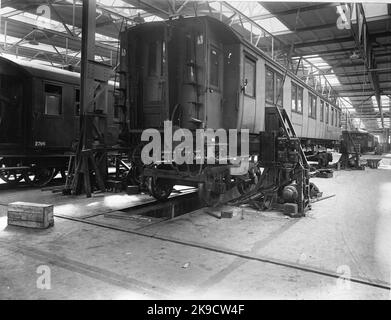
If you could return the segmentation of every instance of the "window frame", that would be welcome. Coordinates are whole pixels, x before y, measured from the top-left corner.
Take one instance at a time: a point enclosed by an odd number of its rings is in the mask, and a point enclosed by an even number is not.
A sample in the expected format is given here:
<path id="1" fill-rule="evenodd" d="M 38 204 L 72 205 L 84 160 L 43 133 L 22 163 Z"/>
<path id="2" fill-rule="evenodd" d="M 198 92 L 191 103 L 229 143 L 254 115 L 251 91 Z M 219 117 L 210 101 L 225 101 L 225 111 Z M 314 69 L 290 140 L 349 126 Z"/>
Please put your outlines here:
<path id="1" fill-rule="evenodd" d="M 62 83 L 55 82 L 51 81 L 43 81 L 43 91 L 42 89 L 43 97 L 43 106 L 44 110 L 43 111 L 43 115 L 46 117 L 63 117 L 63 99 L 64 87 Z M 60 100 L 60 104 L 59 109 L 60 110 L 59 114 L 48 114 L 47 111 L 46 99 L 48 91 L 47 93 L 46 89 L 46 85 L 57 86 L 55 87 L 61 88 Z"/>
<path id="2" fill-rule="evenodd" d="M 220 49 L 213 45 L 211 45 L 208 52 L 209 56 L 209 72 L 208 79 L 209 87 L 217 91 L 221 90 L 220 89 L 221 83 L 222 82 L 220 78 L 221 64 L 221 60 L 220 62 L 221 57 L 221 53 L 222 54 Z M 212 55 L 212 51 L 214 51 L 216 52 L 217 62 L 218 62 L 217 66 L 217 85 L 212 83 L 211 81 L 212 69 L 212 61 L 211 57 Z"/>
<path id="3" fill-rule="evenodd" d="M 271 104 L 275 105 L 275 73 L 273 69 L 268 66 L 266 66 L 265 77 L 265 102 Z M 272 92 L 273 92 L 272 96 L 273 100 L 272 101 L 268 100 L 267 87 L 267 79 L 268 71 L 271 72 L 272 76 Z"/>
<path id="4" fill-rule="evenodd" d="M 243 94 L 248 97 L 255 98 L 256 98 L 256 60 L 248 55 L 246 54 L 244 55 L 243 72 L 243 80 L 247 78 L 245 78 L 246 67 L 245 69 L 246 62 L 249 62 L 253 67 L 253 92 L 252 94 L 248 94 L 246 91 L 247 86 L 244 87 Z"/>
<path id="5" fill-rule="evenodd" d="M 73 87 L 73 94 L 74 100 L 73 98 L 74 114 L 77 117 L 81 116 L 80 115 L 81 98 L 81 91 L 80 87 Z M 79 107 L 79 113 L 75 112 L 77 111 L 77 105 L 76 98 L 77 96 L 76 92 L 79 91 L 79 103 L 78 101 Z"/>
<path id="6" fill-rule="evenodd" d="M 317 119 L 316 115 L 317 111 L 317 96 L 310 92 L 309 93 L 308 95 L 309 103 L 308 117 L 315 120 Z M 314 110 L 313 111 L 313 107 L 314 105 Z M 313 103 L 314 101 L 314 104 Z"/>
<path id="7" fill-rule="evenodd" d="M 298 84 L 294 82 L 291 82 L 291 110 L 296 113 L 301 114 L 303 113 L 303 93 L 304 91 L 302 87 Z M 295 99 L 295 108 L 292 107 L 292 95 L 293 91 L 292 88 L 294 87 L 296 88 Z M 301 100 L 299 100 L 299 95 L 301 98 Z M 299 105 L 299 101 L 301 102 Z M 300 105 L 300 110 L 299 108 Z"/>
<path id="8" fill-rule="evenodd" d="M 331 107 L 331 126 L 334 126 L 334 107 Z"/>
<path id="9" fill-rule="evenodd" d="M 321 99 L 320 102 L 320 122 L 324 122 L 324 115 L 325 105 L 325 101 Z"/>
<path id="10" fill-rule="evenodd" d="M 297 95 L 301 97 L 300 104 L 300 111 L 298 108 L 298 113 L 301 114 L 303 114 L 304 96 L 304 88 L 299 85 L 298 86 Z M 299 99 L 297 99 L 297 108 L 299 105 Z"/>
<path id="11" fill-rule="evenodd" d="M 326 120 L 325 118 L 326 122 L 324 123 L 329 124 L 330 122 L 330 105 L 327 101 L 326 104 Z"/>

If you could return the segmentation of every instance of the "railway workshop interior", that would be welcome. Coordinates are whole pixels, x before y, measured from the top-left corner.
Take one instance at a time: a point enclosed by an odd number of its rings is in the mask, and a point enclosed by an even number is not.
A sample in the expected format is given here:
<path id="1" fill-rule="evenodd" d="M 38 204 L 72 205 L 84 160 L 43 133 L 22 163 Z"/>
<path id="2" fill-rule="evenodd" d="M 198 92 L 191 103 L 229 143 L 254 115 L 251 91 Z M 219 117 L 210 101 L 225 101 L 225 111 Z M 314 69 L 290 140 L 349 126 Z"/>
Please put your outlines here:
<path id="1" fill-rule="evenodd" d="M 391 298 L 391 142 L 390 134 L 391 70 L 391 5 L 383 1 L 368 3 L 158 0 L 2 0 L 0 7 L 0 300 L 39 299 L 233 299 L 341 299 L 382 300 Z"/>

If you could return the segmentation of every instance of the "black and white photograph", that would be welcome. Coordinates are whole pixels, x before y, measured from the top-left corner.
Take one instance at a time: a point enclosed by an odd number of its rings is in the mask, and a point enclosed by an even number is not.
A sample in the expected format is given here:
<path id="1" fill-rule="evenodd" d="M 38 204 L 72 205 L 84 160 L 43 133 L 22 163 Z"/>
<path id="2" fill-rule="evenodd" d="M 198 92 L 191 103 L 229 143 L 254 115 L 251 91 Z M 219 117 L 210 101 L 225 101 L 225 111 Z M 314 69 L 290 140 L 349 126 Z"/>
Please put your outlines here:
<path id="1" fill-rule="evenodd" d="M 250 312 L 250 300 L 391 300 L 391 4 L 385 1 L 343 2 L 168 0 L 0 0 L 0 300 L 121 300 L 141 302 L 138 319 L 238 318 Z"/>

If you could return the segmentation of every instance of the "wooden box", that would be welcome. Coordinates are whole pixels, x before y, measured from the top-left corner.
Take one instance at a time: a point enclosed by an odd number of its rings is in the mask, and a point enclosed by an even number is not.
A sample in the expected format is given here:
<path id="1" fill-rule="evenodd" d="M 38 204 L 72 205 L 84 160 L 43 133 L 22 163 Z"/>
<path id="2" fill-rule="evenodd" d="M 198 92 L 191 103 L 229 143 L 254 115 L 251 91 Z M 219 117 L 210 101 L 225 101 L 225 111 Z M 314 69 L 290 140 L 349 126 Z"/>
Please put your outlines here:
<path id="1" fill-rule="evenodd" d="M 13 202 L 8 205 L 8 225 L 12 225 L 25 227 L 36 228 L 47 228 L 54 225 L 53 210 L 53 205 L 47 204 L 43 204 L 24 202 Z"/>

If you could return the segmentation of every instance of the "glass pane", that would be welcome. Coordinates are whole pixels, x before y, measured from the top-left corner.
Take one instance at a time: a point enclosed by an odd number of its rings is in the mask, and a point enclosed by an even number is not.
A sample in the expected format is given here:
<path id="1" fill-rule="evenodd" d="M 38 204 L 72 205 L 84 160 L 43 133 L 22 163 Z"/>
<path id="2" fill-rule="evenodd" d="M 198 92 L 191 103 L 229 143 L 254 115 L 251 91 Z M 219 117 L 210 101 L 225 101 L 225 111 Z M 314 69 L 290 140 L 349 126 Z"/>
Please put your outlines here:
<path id="1" fill-rule="evenodd" d="M 326 104 L 326 124 L 330 123 L 329 122 L 329 104 Z"/>
<path id="2" fill-rule="evenodd" d="M 297 87 L 296 85 L 292 83 L 291 96 L 291 106 L 293 111 L 297 111 Z"/>
<path id="3" fill-rule="evenodd" d="M 283 78 L 282 76 L 277 74 L 276 77 L 276 95 L 277 105 L 282 106 L 283 104 Z"/>
<path id="4" fill-rule="evenodd" d="M 266 70 L 266 89 L 265 87 L 266 93 L 266 101 L 273 103 L 274 103 L 274 74 L 271 70 L 267 69 Z"/>
<path id="5" fill-rule="evenodd" d="M 245 94 L 246 94 L 253 97 L 255 96 L 255 63 L 249 59 L 245 58 L 244 69 L 244 78 L 247 82 L 247 84 L 245 87 Z"/>
<path id="6" fill-rule="evenodd" d="M 303 107 L 303 88 L 299 87 L 298 88 L 298 92 L 297 107 L 297 111 L 300 113 L 302 113 Z"/>
<path id="7" fill-rule="evenodd" d="M 50 115 L 60 115 L 61 113 L 62 91 L 62 87 L 54 85 L 49 84 L 45 84 L 45 114 Z"/>
<path id="8" fill-rule="evenodd" d="M 22 111 L 24 106 L 23 103 L 23 80 L 20 78 L 13 75 L 5 74 L 0 74 L 0 143 L 17 143 L 22 137 Z M 2 72 L 6 73 L 5 67 Z"/>
<path id="9" fill-rule="evenodd" d="M 331 124 L 333 127 L 334 123 L 334 110 L 335 109 L 331 108 Z"/>
<path id="10" fill-rule="evenodd" d="M 148 67 L 149 67 L 148 71 L 148 75 L 156 75 L 157 71 L 157 44 L 156 42 L 152 42 L 149 44 L 148 57 Z"/>
<path id="11" fill-rule="evenodd" d="M 75 115 L 80 115 L 80 91 L 79 89 L 75 89 Z"/>
<path id="12" fill-rule="evenodd" d="M 210 53 L 210 85 L 217 87 L 219 86 L 219 56 L 217 51 L 213 49 L 212 49 Z"/>
<path id="13" fill-rule="evenodd" d="M 323 122 L 324 120 L 324 102 L 325 101 L 321 100 L 320 109 L 320 121 Z"/>

